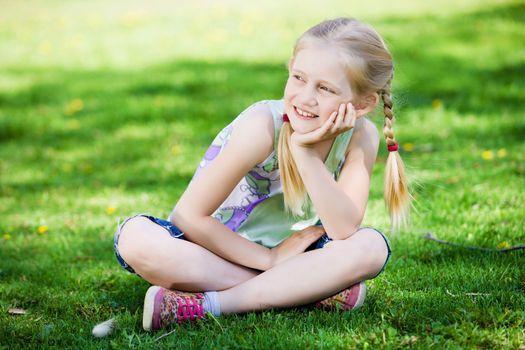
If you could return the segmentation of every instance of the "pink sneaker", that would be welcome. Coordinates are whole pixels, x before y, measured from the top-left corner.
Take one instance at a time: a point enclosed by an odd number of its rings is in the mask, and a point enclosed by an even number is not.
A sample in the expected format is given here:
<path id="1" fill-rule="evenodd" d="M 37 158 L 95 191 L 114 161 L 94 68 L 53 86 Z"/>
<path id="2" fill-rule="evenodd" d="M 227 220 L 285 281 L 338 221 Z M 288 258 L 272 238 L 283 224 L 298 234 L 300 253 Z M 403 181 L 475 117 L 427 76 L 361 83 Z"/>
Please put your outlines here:
<path id="1" fill-rule="evenodd" d="M 360 307 L 363 305 L 366 295 L 366 285 L 364 281 L 352 286 L 330 297 L 318 302 L 315 304 L 317 308 L 332 310 L 336 310 L 337 309 L 345 311 L 352 310 Z"/>
<path id="2" fill-rule="evenodd" d="M 173 291 L 157 286 L 151 286 L 148 290 L 145 296 L 143 318 L 143 328 L 147 331 L 151 331 L 158 330 L 174 323 L 181 323 L 185 321 L 205 318 L 205 314 L 203 305 L 204 301 L 204 293 L 190 293 L 178 291 Z"/>

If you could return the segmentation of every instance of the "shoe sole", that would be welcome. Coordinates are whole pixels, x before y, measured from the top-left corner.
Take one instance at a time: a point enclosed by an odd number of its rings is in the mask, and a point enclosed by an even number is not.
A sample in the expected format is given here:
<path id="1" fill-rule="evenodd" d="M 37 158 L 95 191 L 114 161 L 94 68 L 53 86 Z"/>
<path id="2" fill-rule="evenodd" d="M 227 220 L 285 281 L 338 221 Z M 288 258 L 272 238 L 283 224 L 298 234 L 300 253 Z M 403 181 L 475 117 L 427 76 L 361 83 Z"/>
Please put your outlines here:
<path id="1" fill-rule="evenodd" d="M 152 331 L 153 316 L 155 303 L 155 298 L 157 294 L 161 287 L 157 286 L 151 286 L 147 291 L 144 299 L 143 322 L 143 326 L 144 330 L 148 331 Z"/>

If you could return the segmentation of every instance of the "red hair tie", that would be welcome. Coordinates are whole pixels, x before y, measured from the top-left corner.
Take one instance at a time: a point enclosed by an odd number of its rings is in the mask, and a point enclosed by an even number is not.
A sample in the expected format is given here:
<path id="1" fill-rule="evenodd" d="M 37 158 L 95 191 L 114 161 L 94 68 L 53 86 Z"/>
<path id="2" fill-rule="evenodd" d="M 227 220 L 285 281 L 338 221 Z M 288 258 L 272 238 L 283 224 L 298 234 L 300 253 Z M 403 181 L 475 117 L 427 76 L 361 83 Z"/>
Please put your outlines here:
<path id="1" fill-rule="evenodd" d="M 283 122 L 289 122 L 289 118 L 288 118 L 287 114 L 283 114 Z"/>
<path id="2" fill-rule="evenodd" d="M 396 143 L 392 145 L 388 145 L 388 150 L 389 152 L 393 152 L 398 150 L 398 144 Z"/>

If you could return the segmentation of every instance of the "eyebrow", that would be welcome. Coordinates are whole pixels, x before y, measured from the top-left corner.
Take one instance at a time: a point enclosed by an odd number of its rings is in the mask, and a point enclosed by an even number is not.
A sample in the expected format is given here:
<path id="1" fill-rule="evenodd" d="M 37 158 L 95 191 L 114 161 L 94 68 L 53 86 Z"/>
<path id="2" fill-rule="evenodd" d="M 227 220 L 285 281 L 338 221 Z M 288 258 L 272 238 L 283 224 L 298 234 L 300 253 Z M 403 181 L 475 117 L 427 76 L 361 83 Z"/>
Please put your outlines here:
<path id="1" fill-rule="evenodd" d="M 336 91 L 337 92 L 341 92 L 337 85 L 329 81 L 325 80 L 320 80 L 320 82 L 325 83 L 332 86 Z M 307 74 L 299 69 L 293 68 L 292 71 L 295 71 L 302 74 L 307 76 Z"/>

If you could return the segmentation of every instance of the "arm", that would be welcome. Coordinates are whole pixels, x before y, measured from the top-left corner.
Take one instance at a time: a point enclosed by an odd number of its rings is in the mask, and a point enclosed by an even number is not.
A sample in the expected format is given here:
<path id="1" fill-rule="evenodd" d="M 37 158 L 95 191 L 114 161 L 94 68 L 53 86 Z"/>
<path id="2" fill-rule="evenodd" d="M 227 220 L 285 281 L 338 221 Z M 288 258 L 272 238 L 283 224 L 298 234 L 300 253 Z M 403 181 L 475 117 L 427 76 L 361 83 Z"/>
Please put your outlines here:
<path id="1" fill-rule="evenodd" d="M 246 112 L 236 123 L 228 143 L 223 150 L 192 182 L 181 197 L 170 216 L 172 222 L 183 231 L 190 240 L 204 247 L 218 255 L 232 262 L 255 269 L 266 270 L 271 266 L 271 255 L 269 249 L 240 236 L 211 216 L 211 215 L 227 197 L 235 186 L 248 171 L 266 158 L 273 148 L 273 121 L 271 113 L 266 105 L 258 105 Z"/>
<path id="2" fill-rule="evenodd" d="M 333 178 L 332 174 L 327 170 L 321 158 L 313 148 L 294 145 L 292 152 L 307 191 L 329 237 L 333 239 L 344 239 L 348 237 L 358 229 L 363 219 L 368 198 L 371 174 L 376 157 L 379 143 L 378 131 L 373 123 L 362 118 L 357 120 L 356 127 L 347 151 L 347 156 L 337 183 Z"/>

